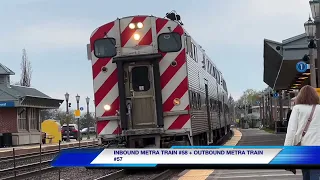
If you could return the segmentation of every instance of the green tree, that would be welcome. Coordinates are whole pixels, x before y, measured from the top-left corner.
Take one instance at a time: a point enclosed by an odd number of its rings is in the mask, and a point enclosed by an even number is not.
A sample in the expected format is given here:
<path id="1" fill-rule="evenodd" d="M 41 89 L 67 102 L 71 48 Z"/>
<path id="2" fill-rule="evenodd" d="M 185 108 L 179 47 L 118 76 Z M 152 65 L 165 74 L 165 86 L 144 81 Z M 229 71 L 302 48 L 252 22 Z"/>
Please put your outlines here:
<path id="1" fill-rule="evenodd" d="M 89 127 L 94 127 L 95 122 L 94 115 L 93 113 L 89 113 L 87 116 L 87 113 L 83 115 L 80 118 L 80 127 L 81 129 Z"/>
<path id="2" fill-rule="evenodd" d="M 258 90 L 249 89 L 245 91 L 244 92 L 243 94 L 237 102 L 238 105 L 243 105 L 247 104 L 247 105 L 249 104 L 254 106 L 259 105 L 260 97 L 261 92 L 257 91 Z"/>
<path id="3" fill-rule="evenodd" d="M 59 120 L 61 125 L 69 123 L 70 124 L 74 124 L 76 122 L 75 119 L 73 112 L 75 110 L 70 110 L 68 116 L 65 111 L 57 110 L 56 114 L 55 115 L 54 119 Z"/>

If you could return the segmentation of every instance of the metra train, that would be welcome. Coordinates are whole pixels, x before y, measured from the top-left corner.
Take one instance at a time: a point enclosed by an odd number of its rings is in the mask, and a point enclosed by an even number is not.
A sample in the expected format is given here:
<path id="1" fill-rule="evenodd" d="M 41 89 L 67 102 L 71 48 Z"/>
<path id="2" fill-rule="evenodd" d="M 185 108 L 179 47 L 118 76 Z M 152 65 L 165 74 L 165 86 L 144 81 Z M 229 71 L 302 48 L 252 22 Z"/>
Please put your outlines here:
<path id="1" fill-rule="evenodd" d="M 109 144 L 113 142 L 117 142 L 127 148 L 142 148 L 146 147 L 167 148 L 176 145 L 203 145 L 214 144 L 230 132 L 229 110 L 227 105 L 228 93 L 226 83 L 221 73 L 205 52 L 184 29 L 180 20 L 180 16 L 174 13 L 168 13 L 165 18 L 142 15 L 131 16 L 118 19 L 103 25 L 94 30 L 87 46 L 88 52 L 88 59 L 92 61 L 92 71 L 97 123 L 97 131 L 100 144 Z"/>

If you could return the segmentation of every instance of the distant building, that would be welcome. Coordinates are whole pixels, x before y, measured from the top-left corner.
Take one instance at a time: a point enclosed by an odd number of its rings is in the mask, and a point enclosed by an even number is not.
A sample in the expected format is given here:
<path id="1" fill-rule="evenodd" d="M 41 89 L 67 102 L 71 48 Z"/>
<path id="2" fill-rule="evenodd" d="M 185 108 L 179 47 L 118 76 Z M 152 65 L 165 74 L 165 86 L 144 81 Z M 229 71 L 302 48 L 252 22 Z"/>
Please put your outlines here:
<path id="1" fill-rule="evenodd" d="M 262 114 L 262 106 L 261 108 L 258 106 L 253 106 L 252 109 L 252 113 L 248 114 L 249 115 L 250 115 L 252 119 L 256 120 L 260 120 L 260 114 Z M 273 120 L 281 120 L 279 119 L 280 115 L 280 106 L 277 106 L 277 111 L 275 111 L 276 109 L 275 105 L 273 105 Z M 287 119 L 286 118 L 286 114 L 287 116 L 288 110 L 291 108 L 288 106 L 283 106 L 283 120 Z M 261 115 L 261 118 L 263 118 L 263 115 Z M 266 119 L 269 119 L 269 117 L 266 117 Z"/>
<path id="2" fill-rule="evenodd" d="M 0 134 L 5 133 L 12 133 L 12 139 L 13 145 L 19 145 L 39 143 L 40 141 L 40 111 L 43 109 L 55 109 L 59 108 L 63 100 L 55 99 L 52 98 L 34 88 L 12 85 L 10 85 L 10 75 L 16 74 L 11 70 L 5 66 L 0 63 Z"/>

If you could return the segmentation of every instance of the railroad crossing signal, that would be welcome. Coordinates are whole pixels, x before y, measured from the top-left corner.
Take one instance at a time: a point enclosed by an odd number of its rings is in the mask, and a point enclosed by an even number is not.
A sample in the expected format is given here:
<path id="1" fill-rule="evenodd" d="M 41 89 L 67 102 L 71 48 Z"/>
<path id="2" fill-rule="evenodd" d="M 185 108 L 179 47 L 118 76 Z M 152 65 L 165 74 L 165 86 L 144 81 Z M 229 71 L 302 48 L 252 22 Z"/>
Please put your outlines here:
<path id="1" fill-rule="evenodd" d="M 80 118 L 80 110 L 75 110 L 74 112 L 75 118 Z"/>
<path id="2" fill-rule="evenodd" d="M 308 68 L 308 64 L 304 63 L 306 62 L 301 61 L 297 63 L 296 66 L 296 70 L 301 73 L 302 73 L 306 72 Z"/>

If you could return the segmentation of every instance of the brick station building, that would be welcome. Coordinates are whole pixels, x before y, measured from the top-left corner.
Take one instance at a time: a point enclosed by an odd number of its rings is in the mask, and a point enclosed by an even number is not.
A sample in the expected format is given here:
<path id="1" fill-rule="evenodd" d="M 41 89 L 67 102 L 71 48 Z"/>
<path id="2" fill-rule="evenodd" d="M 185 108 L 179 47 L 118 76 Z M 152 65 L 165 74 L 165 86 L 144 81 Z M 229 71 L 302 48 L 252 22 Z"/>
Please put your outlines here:
<path id="1" fill-rule="evenodd" d="M 41 134 L 40 129 L 41 124 L 40 115 L 40 111 L 43 109 L 55 109 L 59 108 L 63 100 L 55 99 L 52 98 L 34 88 L 12 85 L 10 85 L 10 75 L 16 74 L 11 70 L 5 66 L 0 63 L 0 135 L 4 133 L 12 133 L 12 142 L 14 146 L 19 145 L 23 145 L 39 143 Z"/>

